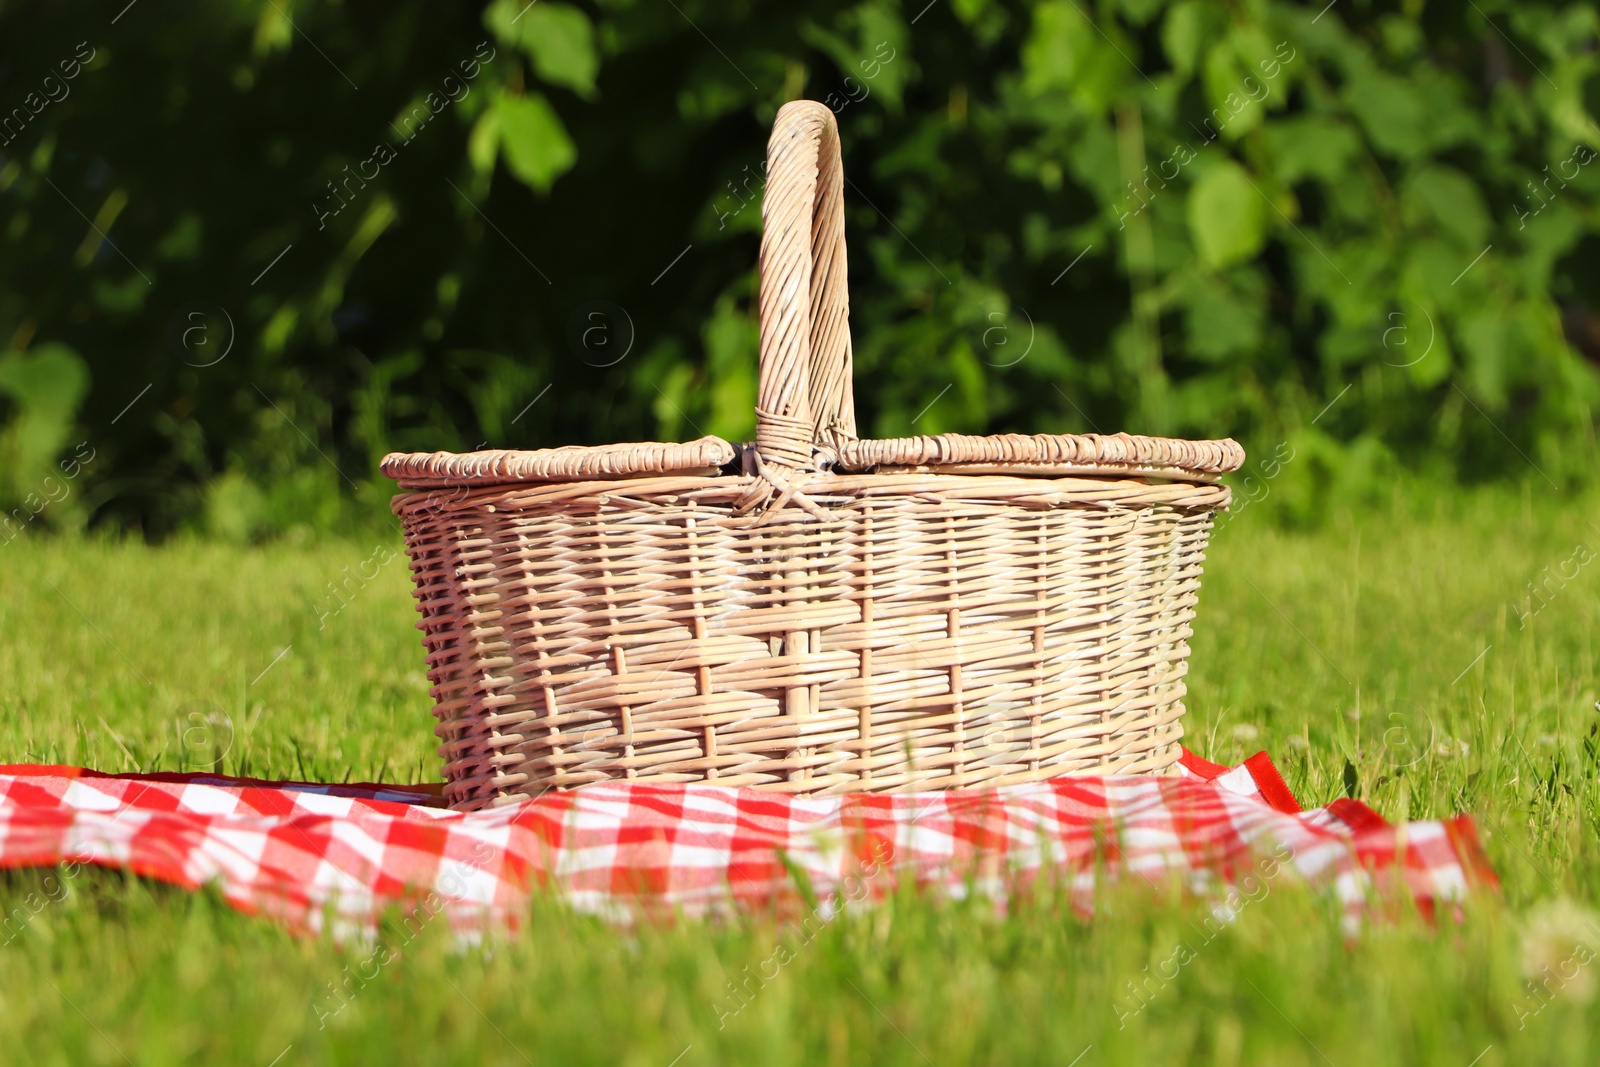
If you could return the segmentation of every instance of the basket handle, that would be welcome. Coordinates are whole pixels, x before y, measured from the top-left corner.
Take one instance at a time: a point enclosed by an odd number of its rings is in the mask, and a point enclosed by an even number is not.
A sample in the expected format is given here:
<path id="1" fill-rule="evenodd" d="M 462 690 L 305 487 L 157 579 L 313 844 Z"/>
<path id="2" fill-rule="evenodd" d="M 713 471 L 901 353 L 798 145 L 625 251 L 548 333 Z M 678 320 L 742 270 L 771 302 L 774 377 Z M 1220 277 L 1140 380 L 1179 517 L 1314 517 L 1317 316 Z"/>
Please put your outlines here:
<path id="1" fill-rule="evenodd" d="M 820 102 L 800 100 L 781 106 L 768 142 L 760 262 L 760 357 L 756 446 L 764 461 L 795 470 L 815 470 L 813 447 L 855 437 L 847 269 L 842 196 L 843 176 L 835 114 Z"/>

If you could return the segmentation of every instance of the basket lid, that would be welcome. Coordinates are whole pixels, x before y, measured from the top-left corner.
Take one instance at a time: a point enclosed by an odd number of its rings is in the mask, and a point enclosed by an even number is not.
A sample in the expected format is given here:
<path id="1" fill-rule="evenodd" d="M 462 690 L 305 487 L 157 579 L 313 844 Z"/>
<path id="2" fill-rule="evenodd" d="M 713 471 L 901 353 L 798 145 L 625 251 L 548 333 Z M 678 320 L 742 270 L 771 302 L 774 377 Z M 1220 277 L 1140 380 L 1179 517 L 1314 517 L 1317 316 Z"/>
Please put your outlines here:
<path id="1" fill-rule="evenodd" d="M 1193 441 L 1120 434 L 1048 435 L 1009 434 L 989 436 L 945 434 L 891 439 L 850 439 L 821 454 L 821 466 L 848 473 L 924 473 L 1139 477 L 1209 483 L 1242 466 L 1244 450 L 1232 439 Z M 490 450 L 468 453 L 391 453 L 382 460 L 381 471 L 405 489 L 620 479 L 657 476 L 708 476 L 730 470 L 741 449 L 721 438 L 709 436 L 683 444 L 635 443 L 599 446 L 568 446 L 538 450 Z"/>
<path id="2" fill-rule="evenodd" d="M 954 433 L 893 439 L 852 439 L 837 445 L 839 470 L 886 473 L 934 472 L 1055 475 L 1111 475 L 1211 482 L 1243 465 L 1243 448 L 1231 439 L 1193 441 L 1121 434 L 1107 435 L 1010 434 L 979 436 Z"/>
<path id="3" fill-rule="evenodd" d="M 688 443 L 670 444 L 648 442 L 593 446 L 567 446 L 537 450 L 490 450 L 467 453 L 390 453 L 381 461 L 380 471 L 406 489 L 546 482 L 620 479 L 652 475 L 712 475 L 734 460 L 739 450 L 721 438 L 709 436 Z"/>

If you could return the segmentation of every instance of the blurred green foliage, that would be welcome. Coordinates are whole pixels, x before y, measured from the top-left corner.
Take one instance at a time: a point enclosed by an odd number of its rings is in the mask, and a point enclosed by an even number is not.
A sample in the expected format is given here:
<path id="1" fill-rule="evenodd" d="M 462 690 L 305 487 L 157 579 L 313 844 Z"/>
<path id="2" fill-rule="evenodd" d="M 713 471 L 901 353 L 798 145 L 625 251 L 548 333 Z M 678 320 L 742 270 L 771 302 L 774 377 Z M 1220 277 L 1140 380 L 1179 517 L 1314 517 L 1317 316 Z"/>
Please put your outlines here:
<path id="1" fill-rule="evenodd" d="M 750 435 L 755 382 L 755 264 L 765 134 L 778 105 L 795 97 L 820 98 L 838 111 L 845 157 L 859 407 L 863 434 L 1093 430 L 1242 439 L 1262 455 L 1293 455 L 1269 475 L 1303 518 L 1332 495 L 1375 491 L 1405 468 L 1444 478 L 1530 478 L 1565 487 L 1592 468 L 1600 334 L 1599 18 L 1592 3 L 1290 3 L 1117 0 L 754 3 L 498 0 L 485 6 L 309 0 L 189 5 L 145 0 L 120 12 L 0 2 L 0 456 L 0 502 L 10 509 L 80 439 L 93 448 L 72 518 L 158 534 L 191 525 L 239 539 L 382 522 L 390 487 L 374 470 L 384 452 Z"/>

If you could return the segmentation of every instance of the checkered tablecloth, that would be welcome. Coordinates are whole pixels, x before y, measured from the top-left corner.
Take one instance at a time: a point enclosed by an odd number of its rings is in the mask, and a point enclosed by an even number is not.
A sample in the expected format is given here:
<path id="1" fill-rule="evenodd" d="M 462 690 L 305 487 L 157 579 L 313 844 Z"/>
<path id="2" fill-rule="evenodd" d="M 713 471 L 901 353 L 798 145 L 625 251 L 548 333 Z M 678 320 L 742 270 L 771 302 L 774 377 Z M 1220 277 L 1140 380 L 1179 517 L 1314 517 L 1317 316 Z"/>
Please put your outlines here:
<path id="1" fill-rule="evenodd" d="M 1001 902 L 1043 877 L 1055 877 L 1082 909 L 1090 908 L 1098 879 L 1142 880 L 1215 896 L 1222 907 L 1252 885 L 1285 878 L 1335 893 L 1354 917 L 1372 900 L 1400 888 L 1426 913 L 1494 880 L 1469 817 L 1391 825 L 1356 800 L 1303 812 L 1264 752 L 1231 769 L 1185 754 L 1182 777 L 1068 778 L 991 790 L 802 798 L 704 785 L 602 784 L 484 812 L 458 813 L 439 808 L 438 791 L 420 787 L 269 782 L 204 775 L 113 775 L 63 766 L 0 765 L 0 868 L 64 865 L 68 885 L 87 862 L 193 888 L 213 884 L 232 905 L 315 933 L 331 921 L 335 934 L 372 930 L 385 909 L 398 908 L 412 925 L 440 917 L 464 937 L 494 925 L 516 928 L 533 893 L 552 889 L 580 910 L 623 919 L 744 907 L 817 910 L 826 917 L 849 903 L 880 896 L 908 878 L 929 889 L 955 894 L 981 891 Z"/>

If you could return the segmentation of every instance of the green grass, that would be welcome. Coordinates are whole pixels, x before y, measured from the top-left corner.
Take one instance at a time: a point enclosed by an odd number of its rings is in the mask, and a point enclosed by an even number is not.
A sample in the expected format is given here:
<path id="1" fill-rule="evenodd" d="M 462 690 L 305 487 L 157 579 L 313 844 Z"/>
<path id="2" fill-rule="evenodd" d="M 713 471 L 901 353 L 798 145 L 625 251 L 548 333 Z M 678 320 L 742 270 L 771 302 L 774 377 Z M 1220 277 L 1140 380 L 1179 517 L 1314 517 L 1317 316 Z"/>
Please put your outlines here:
<path id="1" fill-rule="evenodd" d="M 477 950 L 456 951 L 437 922 L 413 940 L 392 926 L 376 948 L 293 938 L 268 922 L 235 914 L 217 899 L 101 873 L 14 872 L 0 882 L 5 912 L 53 897 L 0 952 L 0 1044 L 11 1061 L 45 1063 L 476 1063 L 622 1062 L 657 1067 L 731 1062 L 990 1063 L 1261 1063 L 1310 1065 L 1596 1063 L 1600 1005 L 1585 999 L 1600 970 L 1591 962 L 1542 1006 L 1525 982 L 1528 967 L 1565 960 L 1574 920 L 1555 901 L 1600 909 L 1600 746 L 1595 637 L 1600 566 L 1583 564 L 1522 627 L 1514 605 L 1546 566 L 1556 575 L 1579 544 L 1600 548 L 1595 498 L 1563 502 L 1532 488 L 1525 493 L 1413 494 L 1306 534 L 1274 530 L 1261 504 L 1221 530 L 1211 556 L 1194 647 L 1188 743 L 1224 762 L 1266 747 L 1308 805 L 1353 792 L 1393 818 L 1474 813 L 1504 887 L 1437 931 L 1406 915 L 1348 940 L 1332 903 L 1283 883 L 1208 941 L 1199 906 L 1117 889 L 1087 924 L 1044 896 L 999 919 L 990 907 L 903 895 L 835 920 L 806 944 L 766 917 L 619 931 L 540 900 L 520 937 Z M 220 769 L 263 776 L 421 781 L 436 774 L 430 718 L 404 562 L 396 557 L 329 618 L 326 584 L 358 571 L 377 546 L 365 542 L 242 550 L 190 541 L 164 547 L 19 539 L 0 551 L 0 760 L 78 763 L 110 770 Z M 1186 963 L 1136 1016 L 1127 984 L 1182 946 Z M 776 966 L 777 975 L 721 1027 L 730 981 Z M 1528 930 L 1529 916 L 1548 913 L 1546 933 Z"/>

